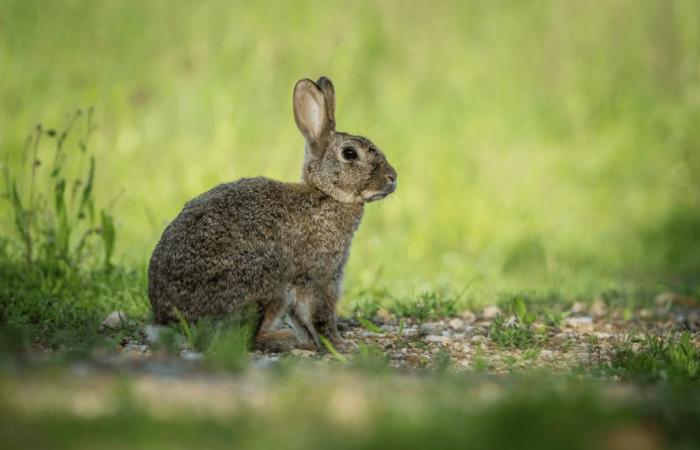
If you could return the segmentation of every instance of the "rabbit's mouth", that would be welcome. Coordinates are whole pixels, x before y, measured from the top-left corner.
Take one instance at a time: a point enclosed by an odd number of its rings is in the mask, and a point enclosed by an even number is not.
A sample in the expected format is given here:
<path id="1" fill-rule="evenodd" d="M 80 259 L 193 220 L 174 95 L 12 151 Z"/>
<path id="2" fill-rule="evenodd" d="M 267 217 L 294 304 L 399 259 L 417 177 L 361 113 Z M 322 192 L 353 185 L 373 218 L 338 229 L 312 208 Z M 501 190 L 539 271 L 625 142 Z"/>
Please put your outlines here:
<path id="1" fill-rule="evenodd" d="M 383 199 L 396 190 L 396 182 L 392 181 L 384 190 L 378 191 L 373 190 L 369 191 L 364 191 L 361 195 L 365 202 L 371 202 Z"/>

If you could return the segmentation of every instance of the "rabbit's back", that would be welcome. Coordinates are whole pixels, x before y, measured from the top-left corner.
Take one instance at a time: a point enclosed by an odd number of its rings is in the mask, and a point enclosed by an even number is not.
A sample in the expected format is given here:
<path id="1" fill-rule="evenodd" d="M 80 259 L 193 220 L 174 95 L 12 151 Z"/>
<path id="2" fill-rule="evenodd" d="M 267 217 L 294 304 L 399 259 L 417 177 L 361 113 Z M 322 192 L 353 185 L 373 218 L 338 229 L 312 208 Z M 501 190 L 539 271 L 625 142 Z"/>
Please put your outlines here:
<path id="1" fill-rule="evenodd" d="M 312 279 L 326 280 L 335 275 L 346 259 L 351 236 L 361 217 L 362 206 L 340 204 L 318 190 L 305 184 L 284 183 L 264 178 L 249 178 L 218 186 L 188 202 L 180 213 L 166 229 L 152 256 L 149 268 L 149 295 L 157 322 L 171 321 L 175 307 L 190 320 L 207 315 L 221 315 L 233 313 L 251 306 L 284 298 L 288 289 Z"/>

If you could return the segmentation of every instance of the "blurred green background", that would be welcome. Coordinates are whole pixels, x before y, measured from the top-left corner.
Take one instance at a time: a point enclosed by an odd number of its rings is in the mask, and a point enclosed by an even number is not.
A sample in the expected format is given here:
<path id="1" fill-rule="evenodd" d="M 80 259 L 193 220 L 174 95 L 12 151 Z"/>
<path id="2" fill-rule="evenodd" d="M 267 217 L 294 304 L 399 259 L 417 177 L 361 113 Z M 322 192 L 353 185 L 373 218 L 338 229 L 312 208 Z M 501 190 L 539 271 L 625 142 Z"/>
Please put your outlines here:
<path id="1" fill-rule="evenodd" d="M 526 1 L 254 1 L 76 1 L 0 0 L 0 161 L 11 167 L 19 165 L 25 140 L 37 123 L 58 127 L 75 108 L 95 105 L 97 127 L 90 146 L 97 159 L 96 195 L 114 206 L 118 235 L 118 260 L 143 267 L 162 230 L 187 200 L 223 181 L 260 175 L 291 181 L 299 179 L 304 145 L 292 119 L 291 91 L 298 78 L 326 75 L 336 83 L 338 128 L 370 137 L 386 153 L 400 175 L 398 192 L 384 201 L 369 205 L 353 246 L 347 274 L 347 289 L 380 285 L 403 293 L 426 287 L 460 289 L 471 281 L 470 294 L 489 301 L 503 291 L 536 289 L 571 296 L 589 296 L 611 289 L 651 289 L 668 284 L 678 289 L 697 288 L 700 259 L 700 4 L 696 0 Z M 14 233 L 7 202 L 0 203 L 0 234 Z"/>

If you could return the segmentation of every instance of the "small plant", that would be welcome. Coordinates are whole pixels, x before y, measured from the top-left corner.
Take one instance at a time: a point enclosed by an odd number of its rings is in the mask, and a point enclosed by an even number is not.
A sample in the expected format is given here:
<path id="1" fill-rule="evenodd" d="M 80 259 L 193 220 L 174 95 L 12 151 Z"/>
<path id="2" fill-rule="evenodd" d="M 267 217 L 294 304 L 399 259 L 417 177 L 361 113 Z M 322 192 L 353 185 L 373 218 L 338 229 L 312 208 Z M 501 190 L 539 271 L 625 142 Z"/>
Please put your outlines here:
<path id="1" fill-rule="evenodd" d="M 358 318 L 364 318 L 370 320 L 376 316 L 380 308 L 380 303 L 376 296 L 364 296 L 357 299 L 354 303 L 352 307 L 352 311 L 354 316 Z"/>
<path id="2" fill-rule="evenodd" d="M 601 366 L 604 372 L 627 378 L 637 379 L 643 381 L 667 380 L 685 382 L 693 382 L 700 379 L 700 353 L 691 340 L 690 332 L 685 332 L 679 335 L 647 335 L 643 338 L 626 338 L 617 340 L 613 345 L 609 363 L 602 362 Z"/>
<path id="3" fill-rule="evenodd" d="M 399 317 L 414 319 L 417 323 L 420 331 L 424 323 L 431 319 L 438 317 L 451 317 L 457 314 L 457 305 L 456 301 L 458 297 L 452 298 L 442 297 L 433 292 L 429 291 L 422 293 L 410 301 L 403 301 L 395 302 L 392 309 L 395 314 Z"/>
<path id="4" fill-rule="evenodd" d="M 200 320 L 195 323 L 189 323 L 182 313 L 176 309 L 174 309 L 174 313 L 178 321 L 179 330 L 184 338 L 186 347 L 191 351 L 202 352 L 207 349 L 215 337 L 217 330 L 213 325 L 203 320 Z"/>
<path id="5" fill-rule="evenodd" d="M 503 347 L 520 349 L 532 347 L 536 342 L 536 337 L 532 325 L 536 319 L 535 315 L 529 312 L 525 303 L 521 298 L 517 297 L 512 301 L 511 307 L 515 316 L 515 321 L 511 323 L 506 323 L 505 319 L 501 316 L 497 316 L 493 321 L 490 330 L 491 339 L 497 344 Z"/>
<path id="6" fill-rule="evenodd" d="M 565 319 L 569 317 L 571 313 L 568 311 L 563 311 L 559 309 L 554 307 L 544 309 L 544 318 L 545 324 L 551 327 L 558 328 L 561 326 Z"/>
<path id="7" fill-rule="evenodd" d="M 345 356 L 341 354 L 325 336 L 319 336 L 319 340 L 320 340 L 322 345 L 324 346 L 334 359 L 343 364 L 347 364 L 348 360 Z"/>
<path id="8" fill-rule="evenodd" d="M 399 320 L 398 333 L 398 339 L 402 341 L 403 337 L 405 326 L 405 320 L 402 316 Z"/>
<path id="9" fill-rule="evenodd" d="M 528 327 L 532 325 L 536 319 L 536 317 L 533 313 L 529 312 L 525 303 L 523 299 L 517 296 L 513 301 L 512 306 L 513 311 L 515 315 L 519 322 Z"/>
<path id="10" fill-rule="evenodd" d="M 48 129 L 38 124 L 32 134 L 27 138 L 20 165 L 15 171 L 11 171 L 9 165 L 4 166 L 5 197 L 10 203 L 15 230 L 21 243 L 23 258 L 29 267 L 38 264 L 48 270 L 62 270 L 79 267 L 94 253 L 89 248 L 93 243 L 92 236 L 99 235 L 102 246 L 102 266 L 110 268 L 116 237 L 113 218 L 107 209 L 100 209 L 99 224 L 95 214 L 94 186 L 95 182 L 95 160 L 88 150 L 90 137 L 95 129 L 93 121 L 93 108 L 79 110 L 70 116 L 63 130 Z M 77 159 L 69 160 L 66 145 L 72 142 L 73 133 L 81 133 L 77 138 Z M 53 155 L 47 158 L 42 152 L 45 140 L 53 143 Z"/>

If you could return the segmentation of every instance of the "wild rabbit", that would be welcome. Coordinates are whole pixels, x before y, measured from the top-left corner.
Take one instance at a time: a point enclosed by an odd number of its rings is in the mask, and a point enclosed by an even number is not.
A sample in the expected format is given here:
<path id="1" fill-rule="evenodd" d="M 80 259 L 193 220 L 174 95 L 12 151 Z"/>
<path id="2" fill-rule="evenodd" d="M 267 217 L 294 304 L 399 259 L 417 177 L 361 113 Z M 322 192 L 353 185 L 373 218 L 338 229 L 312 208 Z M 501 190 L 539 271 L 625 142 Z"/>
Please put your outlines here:
<path id="1" fill-rule="evenodd" d="M 336 303 L 341 293 L 343 274 L 353 235 L 361 220 L 365 203 L 381 199 L 395 191 L 398 175 L 379 149 L 368 138 L 335 131 L 335 94 L 333 85 L 328 78 L 322 77 L 316 82 L 304 78 L 296 83 L 293 94 L 294 119 L 305 140 L 305 154 L 301 183 L 286 183 L 261 177 L 244 179 L 220 185 L 188 202 L 178 216 L 167 226 L 151 257 L 149 268 L 149 295 L 156 322 L 166 323 L 176 319 L 176 310 L 190 321 L 206 316 L 239 316 L 252 309 L 257 313 L 255 339 L 256 348 L 273 351 L 284 351 L 297 347 L 322 349 L 319 336 L 326 336 L 335 346 L 344 346 L 336 327 Z M 297 332 L 279 326 L 286 313 Z"/>

